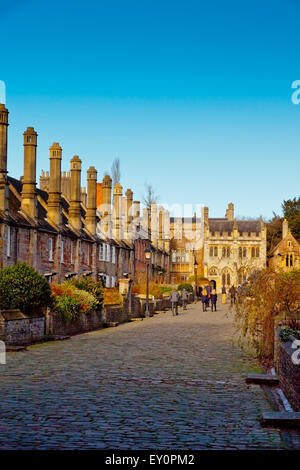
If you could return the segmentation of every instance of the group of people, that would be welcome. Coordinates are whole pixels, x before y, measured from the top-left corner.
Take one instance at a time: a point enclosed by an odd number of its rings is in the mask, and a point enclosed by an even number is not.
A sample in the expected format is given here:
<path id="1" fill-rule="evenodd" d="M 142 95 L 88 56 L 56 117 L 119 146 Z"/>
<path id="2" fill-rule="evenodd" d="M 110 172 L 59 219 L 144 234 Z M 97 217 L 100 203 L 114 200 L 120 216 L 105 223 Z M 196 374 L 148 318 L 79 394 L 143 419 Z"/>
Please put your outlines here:
<path id="1" fill-rule="evenodd" d="M 215 288 L 213 288 L 209 285 L 204 287 L 200 287 L 196 295 L 200 295 L 201 300 L 202 304 L 203 312 L 207 312 L 207 308 L 211 307 L 211 311 L 218 311 L 216 310 L 218 296 Z M 178 307 L 180 299 L 182 300 L 183 311 L 187 309 L 186 307 L 188 302 L 188 293 L 185 288 L 181 291 L 181 295 L 174 288 L 171 294 L 171 298 L 172 312 L 173 316 L 178 315 Z M 238 291 L 233 284 L 229 290 L 231 305 L 236 303 L 236 297 Z M 227 295 L 225 286 L 223 286 L 222 291 L 222 303 L 225 304 L 226 302 L 226 295 Z"/>

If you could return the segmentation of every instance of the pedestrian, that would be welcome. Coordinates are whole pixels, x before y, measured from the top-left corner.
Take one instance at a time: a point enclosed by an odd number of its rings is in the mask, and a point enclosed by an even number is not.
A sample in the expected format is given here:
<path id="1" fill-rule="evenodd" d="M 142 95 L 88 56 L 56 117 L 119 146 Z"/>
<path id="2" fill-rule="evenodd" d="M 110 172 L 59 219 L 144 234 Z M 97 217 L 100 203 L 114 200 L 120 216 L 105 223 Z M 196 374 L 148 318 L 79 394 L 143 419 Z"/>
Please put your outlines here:
<path id="1" fill-rule="evenodd" d="M 211 301 L 211 312 L 216 311 L 217 295 L 216 291 L 214 288 L 211 293 L 210 299 Z"/>
<path id="2" fill-rule="evenodd" d="M 234 285 L 232 285 L 229 291 L 230 293 L 231 301 L 231 305 L 235 304 L 236 300 L 236 289 Z"/>
<path id="3" fill-rule="evenodd" d="M 186 306 L 188 301 L 188 293 L 186 289 L 184 287 L 181 294 L 183 310 L 187 310 Z"/>
<path id="4" fill-rule="evenodd" d="M 170 300 L 171 300 L 172 312 L 173 316 L 178 315 L 178 307 L 179 295 L 178 293 L 174 288 L 171 293 Z"/>
<path id="5" fill-rule="evenodd" d="M 222 304 L 226 304 L 226 289 L 224 285 L 222 288 Z"/>
<path id="6" fill-rule="evenodd" d="M 203 312 L 207 311 L 208 301 L 209 301 L 208 298 L 208 293 L 205 287 L 202 289 L 201 298 L 203 310 Z"/>

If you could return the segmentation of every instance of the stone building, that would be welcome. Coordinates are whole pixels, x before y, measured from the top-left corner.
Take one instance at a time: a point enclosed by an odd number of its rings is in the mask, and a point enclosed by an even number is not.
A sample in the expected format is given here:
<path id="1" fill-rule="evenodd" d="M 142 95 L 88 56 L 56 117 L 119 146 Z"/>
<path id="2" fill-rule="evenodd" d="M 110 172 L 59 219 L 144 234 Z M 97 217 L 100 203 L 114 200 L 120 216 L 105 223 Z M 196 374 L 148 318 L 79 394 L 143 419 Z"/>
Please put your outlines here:
<path id="1" fill-rule="evenodd" d="M 0 268 L 23 261 L 31 265 L 51 281 L 61 282 L 74 276 L 90 275 L 97 279 L 101 278 L 107 287 L 115 287 L 123 276 L 134 279 L 137 275 L 141 265 L 136 262 L 136 252 L 141 257 L 141 231 L 136 229 L 141 225 L 139 202 L 133 200 L 133 192 L 128 188 L 123 199 L 121 184 L 117 183 L 113 189 L 113 200 L 111 200 L 112 184 L 109 176 L 104 176 L 102 183 L 97 186 L 97 170 L 91 166 L 87 172 L 87 190 L 81 186 L 81 159 L 75 155 L 70 162 L 70 171 L 61 173 L 62 148 L 55 142 L 50 148 L 49 162 L 50 170 L 41 174 L 39 189 L 36 182 L 37 132 L 30 126 L 24 133 L 24 176 L 19 180 L 8 176 L 7 163 L 8 110 L 0 103 Z M 151 230 L 146 232 L 146 240 L 151 245 Z M 157 249 L 153 246 L 153 265 Z M 168 253 L 164 251 L 162 256 L 168 260 Z M 98 204 L 100 196 L 102 204 Z M 167 267 L 168 261 L 163 261 Z"/>
<path id="2" fill-rule="evenodd" d="M 209 218 L 209 207 L 203 207 L 201 217 L 197 217 L 180 219 L 171 219 L 171 234 L 170 275 L 173 282 L 186 281 L 194 276 L 195 270 L 198 278 L 202 277 L 209 280 L 219 293 L 224 285 L 227 289 L 233 284 L 237 286 L 243 283 L 252 271 L 265 267 L 266 263 L 266 227 L 262 220 L 235 220 L 234 215 L 234 206 L 231 202 L 228 207 L 224 218 Z"/>
<path id="3" fill-rule="evenodd" d="M 288 225 L 288 221 L 284 218 L 282 226 L 282 240 L 269 252 L 268 257 L 268 266 L 272 269 L 279 271 L 279 270 L 288 271 L 293 269 L 300 270 L 300 244 L 291 233 Z"/>

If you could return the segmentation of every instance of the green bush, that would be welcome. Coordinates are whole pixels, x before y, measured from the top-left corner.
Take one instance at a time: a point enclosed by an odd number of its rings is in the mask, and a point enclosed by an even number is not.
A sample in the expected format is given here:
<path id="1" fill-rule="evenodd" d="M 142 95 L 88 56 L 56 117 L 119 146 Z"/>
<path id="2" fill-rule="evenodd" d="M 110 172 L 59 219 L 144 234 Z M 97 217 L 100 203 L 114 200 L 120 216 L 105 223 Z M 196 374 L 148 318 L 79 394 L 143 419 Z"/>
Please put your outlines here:
<path id="1" fill-rule="evenodd" d="M 181 283 L 183 284 L 179 284 L 177 288 L 178 291 L 182 291 L 184 288 L 189 292 L 193 292 L 193 286 L 191 284 L 187 283 Z"/>
<path id="2" fill-rule="evenodd" d="M 96 281 L 89 276 L 87 276 L 80 279 L 74 279 L 70 282 L 78 289 L 89 292 L 91 294 L 95 297 L 97 302 L 95 308 L 95 310 L 101 310 L 103 302 L 104 294 L 102 283 L 101 281 Z"/>
<path id="3" fill-rule="evenodd" d="M 57 315 L 63 322 L 70 323 L 77 320 L 80 316 L 80 302 L 76 299 L 66 294 L 63 294 L 55 298 L 55 303 L 54 308 Z"/>
<path id="4" fill-rule="evenodd" d="M 294 330 L 288 326 L 280 331 L 279 335 L 282 341 L 285 342 L 289 341 L 289 339 L 291 335 L 295 337 L 296 339 L 300 339 L 300 333 L 298 330 Z"/>
<path id="5" fill-rule="evenodd" d="M 0 270 L 0 309 L 19 309 L 26 314 L 35 313 L 40 309 L 52 304 L 52 295 L 50 287 L 46 279 L 38 273 L 30 266 L 25 263 L 18 263 L 13 266 L 4 268 Z"/>

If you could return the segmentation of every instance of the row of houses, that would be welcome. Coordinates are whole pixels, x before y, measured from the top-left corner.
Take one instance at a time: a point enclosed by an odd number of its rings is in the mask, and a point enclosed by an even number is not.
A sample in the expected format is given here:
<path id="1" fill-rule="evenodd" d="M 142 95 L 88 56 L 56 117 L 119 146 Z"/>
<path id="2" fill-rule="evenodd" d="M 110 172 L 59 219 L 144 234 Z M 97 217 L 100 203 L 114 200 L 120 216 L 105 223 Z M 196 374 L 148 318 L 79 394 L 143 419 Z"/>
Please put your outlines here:
<path id="1" fill-rule="evenodd" d="M 150 209 L 145 208 L 141 217 L 139 201 L 133 201 L 133 192 L 129 189 L 123 194 L 123 188 L 118 181 L 112 189 L 112 179 L 106 174 L 100 184 L 97 180 L 97 169 L 92 165 L 87 172 L 87 192 L 81 185 L 81 159 L 76 155 L 70 161 L 70 171 L 66 174 L 61 172 L 62 148 L 58 143 L 53 143 L 49 150 L 49 171 L 41 174 L 39 187 L 37 187 L 36 167 L 37 157 L 37 133 L 33 127 L 28 127 L 24 134 L 24 173 L 20 180 L 8 176 L 7 140 L 8 136 L 8 111 L 4 105 L 0 103 L 0 268 L 22 262 L 30 264 L 50 281 L 60 282 L 71 277 L 92 276 L 96 279 L 101 278 L 107 287 L 115 287 L 121 278 L 129 278 L 135 280 L 145 277 L 146 267 L 145 249 L 151 248 L 150 277 L 159 282 L 168 282 L 169 270 L 169 240 L 165 238 L 166 234 L 164 223 L 168 216 L 162 207 L 157 207 L 155 203 Z"/>

